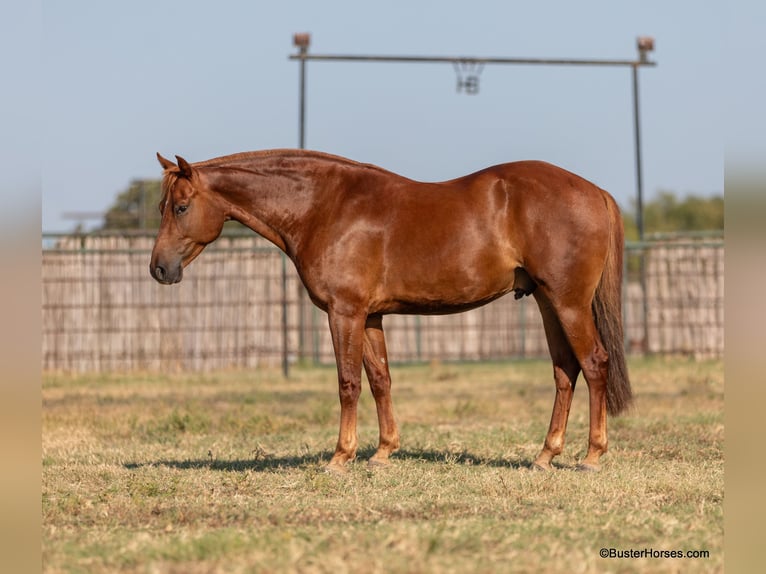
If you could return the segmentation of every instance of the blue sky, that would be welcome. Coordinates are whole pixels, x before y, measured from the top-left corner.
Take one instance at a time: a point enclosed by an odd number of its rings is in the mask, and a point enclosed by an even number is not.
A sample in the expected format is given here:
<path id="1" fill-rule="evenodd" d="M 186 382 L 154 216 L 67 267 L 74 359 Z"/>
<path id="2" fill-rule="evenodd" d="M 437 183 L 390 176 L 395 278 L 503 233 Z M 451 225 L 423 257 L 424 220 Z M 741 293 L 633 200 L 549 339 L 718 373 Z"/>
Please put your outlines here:
<path id="1" fill-rule="evenodd" d="M 724 117 L 722 112 L 724 63 L 723 42 L 725 15 L 722 3 L 689 1 L 627 3 L 589 0 L 577 2 L 430 1 L 350 2 L 158 1 L 107 2 L 74 0 L 42 3 L 42 229 L 65 232 L 77 222 L 60 218 L 63 212 L 104 211 L 133 178 L 159 178 L 155 152 L 196 161 L 239 151 L 298 146 L 298 64 L 290 60 L 293 32 L 311 32 L 313 53 L 633 59 L 637 35 L 655 36 L 657 67 L 640 70 L 645 195 L 649 200 L 660 190 L 707 195 L 723 193 Z M 419 180 L 445 180 L 500 162 L 534 158 L 550 161 L 578 173 L 612 192 L 624 208 L 635 196 L 631 86 L 629 69 L 489 66 L 482 71 L 480 95 L 456 94 L 454 69 L 448 64 L 308 63 L 307 147 L 374 163 Z"/>

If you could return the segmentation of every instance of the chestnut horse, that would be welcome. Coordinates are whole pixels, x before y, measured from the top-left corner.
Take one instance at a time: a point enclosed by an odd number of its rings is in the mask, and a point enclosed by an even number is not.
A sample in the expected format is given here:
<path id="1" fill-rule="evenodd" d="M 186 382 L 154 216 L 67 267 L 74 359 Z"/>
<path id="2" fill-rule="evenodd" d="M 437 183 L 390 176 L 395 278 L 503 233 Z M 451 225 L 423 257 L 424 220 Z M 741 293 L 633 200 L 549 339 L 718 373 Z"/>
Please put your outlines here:
<path id="1" fill-rule="evenodd" d="M 617 415 L 629 406 L 632 394 L 624 358 L 621 311 L 623 225 L 617 204 L 608 193 L 575 174 L 541 161 L 523 161 L 499 165 L 443 183 L 419 183 L 374 166 L 318 152 L 291 150 L 277 150 L 236 154 L 192 164 L 177 156 L 177 164 L 156 154 L 164 170 L 161 223 L 151 257 L 150 274 L 162 284 L 180 282 L 184 268 L 220 235 L 225 220 L 237 220 L 280 247 L 292 260 L 313 302 L 328 314 L 337 367 L 341 411 L 339 437 L 328 470 L 341 470 L 357 453 L 357 404 L 361 389 L 361 371 L 363 365 L 376 403 L 379 426 L 379 445 L 369 463 L 385 465 L 401 443 L 392 408 L 390 372 L 382 323 L 384 314 L 443 314 L 472 310 L 514 290 L 516 298 L 532 294 L 540 308 L 553 365 L 556 393 L 548 434 L 532 468 L 550 469 L 552 458 L 561 453 L 576 379 L 582 370 L 588 386 L 590 415 L 588 451 L 578 468 L 596 471 L 607 448 L 606 414 Z"/>

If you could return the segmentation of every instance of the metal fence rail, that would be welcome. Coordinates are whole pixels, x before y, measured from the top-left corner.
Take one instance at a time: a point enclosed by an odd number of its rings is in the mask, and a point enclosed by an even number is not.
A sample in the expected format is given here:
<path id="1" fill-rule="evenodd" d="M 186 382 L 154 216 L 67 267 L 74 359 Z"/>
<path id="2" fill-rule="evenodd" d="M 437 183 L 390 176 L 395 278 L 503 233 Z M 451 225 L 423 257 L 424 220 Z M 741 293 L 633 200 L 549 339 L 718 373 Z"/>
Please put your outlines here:
<path id="1" fill-rule="evenodd" d="M 120 371 L 204 371 L 278 365 L 283 361 L 334 362 L 326 315 L 311 305 L 290 261 L 283 281 L 284 255 L 262 239 L 251 235 L 221 238 L 186 270 L 184 281 L 171 287 L 159 285 L 148 276 L 148 261 L 153 238 L 145 235 L 46 237 L 42 257 L 42 368 L 47 371 L 97 372 Z M 723 351 L 723 240 L 663 241 L 630 246 L 624 303 L 627 347 L 630 352 L 680 353 L 701 357 L 719 357 Z M 482 308 L 460 314 L 444 316 L 388 316 L 384 319 L 391 361 L 468 360 L 548 356 L 540 315 L 532 298 L 504 297 Z M 646 297 L 641 282 L 631 270 L 631 261 L 643 256 Z"/>

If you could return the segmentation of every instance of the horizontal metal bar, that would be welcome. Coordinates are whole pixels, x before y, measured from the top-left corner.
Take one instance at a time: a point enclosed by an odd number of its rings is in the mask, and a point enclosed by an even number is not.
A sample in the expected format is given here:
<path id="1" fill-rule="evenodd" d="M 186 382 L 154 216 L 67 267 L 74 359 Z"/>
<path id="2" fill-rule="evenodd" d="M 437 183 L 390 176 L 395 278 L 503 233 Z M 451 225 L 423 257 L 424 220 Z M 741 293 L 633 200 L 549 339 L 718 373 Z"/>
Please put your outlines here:
<path id="1" fill-rule="evenodd" d="M 300 53 L 288 56 L 292 60 L 336 61 L 359 62 L 424 63 L 459 63 L 536 65 L 581 66 L 616 66 L 621 67 L 648 66 L 656 66 L 656 62 L 645 60 L 576 59 L 554 58 L 516 58 L 494 57 L 460 57 L 438 56 L 400 56 L 378 55 L 344 55 Z"/>
<path id="2" fill-rule="evenodd" d="M 63 248 L 49 247 L 41 249 L 43 254 L 50 255 L 98 254 L 130 255 L 141 256 L 152 254 L 152 248 L 114 248 L 116 249 L 87 247 L 77 248 Z M 275 255 L 282 252 L 276 247 L 265 246 L 243 247 L 229 247 L 214 246 L 206 248 L 205 254 L 226 253 L 246 253 Z"/>
<path id="3" fill-rule="evenodd" d="M 159 229 L 107 229 L 103 230 L 95 230 L 87 232 L 68 231 L 54 232 L 41 232 L 42 239 L 49 239 L 70 238 L 85 239 L 107 237 L 115 237 L 148 238 L 155 239 L 158 233 Z M 245 237 L 258 238 L 259 236 L 251 230 L 243 226 L 241 227 L 224 228 L 219 238 L 238 238 Z"/>
<path id="4" fill-rule="evenodd" d="M 694 240 L 685 240 L 683 238 L 678 240 L 662 241 L 663 240 L 633 241 L 626 242 L 626 250 L 640 250 L 652 248 L 684 247 L 688 248 L 717 247 L 723 248 L 725 244 L 723 239 L 718 240 L 714 238 Z M 65 255 L 87 255 L 91 254 L 100 255 L 124 255 L 147 256 L 151 253 L 151 249 L 138 249 L 122 248 L 110 249 L 86 247 L 82 248 L 51 248 L 42 248 L 42 253 L 48 256 Z M 224 254 L 245 253 L 271 255 L 276 255 L 282 253 L 278 248 L 269 246 L 245 247 L 215 247 L 207 248 L 206 254 Z"/>
<path id="5" fill-rule="evenodd" d="M 722 242 L 724 238 L 724 230 L 696 230 L 672 232 L 656 232 L 648 233 L 645 238 L 646 241 L 658 241 L 656 242 L 683 239 L 710 239 L 715 240 L 720 239 Z"/>
<path id="6" fill-rule="evenodd" d="M 698 240 L 656 241 L 647 240 L 647 241 L 627 241 L 624 249 L 628 252 L 642 251 L 652 249 L 694 248 L 716 248 L 725 249 L 725 243 L 723 239 L 718 240 L 712 239 L 702 239 Z"/>

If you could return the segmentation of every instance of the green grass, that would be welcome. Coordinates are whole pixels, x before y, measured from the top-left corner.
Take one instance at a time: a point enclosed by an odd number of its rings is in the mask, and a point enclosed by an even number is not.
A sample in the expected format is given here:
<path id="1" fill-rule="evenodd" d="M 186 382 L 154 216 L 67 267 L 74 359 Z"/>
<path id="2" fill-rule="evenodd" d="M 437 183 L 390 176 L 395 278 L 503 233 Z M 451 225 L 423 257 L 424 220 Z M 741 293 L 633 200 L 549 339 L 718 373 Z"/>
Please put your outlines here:
<path id="1" fill-rule="evenodd" d="M 275 372 L 222 373 L 212 376 L 116 376 L 88 377 L 46 376 L 43 385 L 43 563 L 45 572 L 656 572 L 714 572 L 723 571 L 723 368 L 720 361 L 698 363 L 683 359 L 649 359 L 630 362 L 637 403 L 631 414 L 609 421 L 610 448 L 599 474 L 574 471 L 587 446 L 587 389 L 583 380 L 575 395 L 565 451 L 551 474 L 529 471 L 547 430 L 553 396 L 552 368 L 545 362 L 409 366 L 394 368 L 394 403 L 403 443 L 391 469 L 371 472 L 364 463 L 374 450 L 377 433 L 374 404 L 368 391 L 360 401 L 360 457 L 343 477 L 322 472 L 337 439 L 337 385 L 333 368 L 300 369 L 286 382 Z M 599 548 L 709 551 L 707 559 L 600 558 Z"/>

